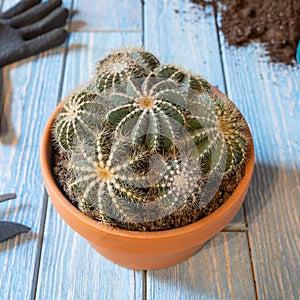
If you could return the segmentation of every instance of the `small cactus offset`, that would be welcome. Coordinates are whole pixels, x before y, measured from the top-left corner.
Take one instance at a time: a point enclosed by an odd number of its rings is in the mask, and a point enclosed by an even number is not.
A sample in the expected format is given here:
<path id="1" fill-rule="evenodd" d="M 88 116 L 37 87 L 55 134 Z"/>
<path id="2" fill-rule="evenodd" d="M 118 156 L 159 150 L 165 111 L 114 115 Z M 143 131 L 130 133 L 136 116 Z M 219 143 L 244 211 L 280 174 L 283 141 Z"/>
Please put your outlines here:
<path id="1" fill-rule="evenodd" d="M 161 65 L 155 69 L 155 75 L 160 78 L 165 78 L 181 84 L 181 88 L 188 90 L 189 89 L 196 90 L 201 93 L 210 91 L 210 86 L 208 82 L 204 79 L 202 77 L 193 75 L 178 67 L 171 65 Z"/>
<path id="2" fill-rule="evenodd" d="M 103 118 L 106 112 L 109 108 L 110 104 L 105 102 L 105 99 L 98 94 L 84 89 L 68 98 L 56 119 L 53 132 L 55 139 L 61 148 L 65 150 L 71 150 L 74 144 L 76 144 L 80 139 L 80 137 L 86 134 L 91 135 L 96 133 L 103 125 Z"/>
<path id="3" fill-rule="evenodd" d="M 139 78 L 147 76 L 151 72 L 158 66 L 159 66 L 159 62 L 155 56 L 145 50 L 133 48 L 130 48 L 117 51 L 112 53 L 98 63 L 96 70 L 95 84 L 95 88 L 100 92 L 104 90 L 109 89 L 118 85 L 127 80 L 128 77 L 133 78 Z"/>
<path id="4" fill-rule="evenodd" d="M 158 61 L 152 54 L 141 49 L 130 49 L 113 53 L 98 64 L 94 81 L 95 88 L 84 88 L 74 94 L 65 102 L 56 118 L 53 131 L 56 146 L 56 154 L 54 170 L 58 182 L 72 203 L 89 216 L 105 224 L 126 229 L 139 230 L 161 230 L 186 225 L 199 219 L 215 209 L 225 201 L 224 196 L 229 189 L 226 185 L 236 186 L 243 176 L 249 148 L 249 132 L 245 119 L 229 99 L 218 97 L 213 93 L 209 84 L 205 80 L 182 69 L 171 65 L 160 65 Z"/>

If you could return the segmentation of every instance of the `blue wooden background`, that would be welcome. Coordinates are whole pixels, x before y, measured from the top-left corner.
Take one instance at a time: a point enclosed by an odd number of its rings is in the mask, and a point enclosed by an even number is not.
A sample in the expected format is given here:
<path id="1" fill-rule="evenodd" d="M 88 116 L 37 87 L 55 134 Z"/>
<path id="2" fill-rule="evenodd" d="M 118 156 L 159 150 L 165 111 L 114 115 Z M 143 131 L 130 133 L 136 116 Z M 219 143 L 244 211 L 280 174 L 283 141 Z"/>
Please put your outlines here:
<path id="1" fill-rule="evenodd" d="M 30 233 L 21 235 L 0 244 L 0 299 L 158 299 L 300 299 L 300 67 L 271 64 L 260 45 L 254 44 L 241 48 L 229 47 L 220 30 L 220 16 L 215 14 L 210 6 L 204 10 L 187 0 L 72 0 L 67 0 L 62 4 L 75 12 L 68 25 L 70 32 L 68 40 L 60 47 L 10 65 L 2 69 L 0 108 L 1 118 L 0 147 L 0 193 L 16 192 L 17 199 L 0 205 L 0 219 L 20 222 L 33 228 Z M 46 194 L 39 167 L 39 144 L 44 125 L 57 103 L 75 88 L 89 79 L 93 73 L 97 61 L 113 50 L 121 46 L 143 46 L 156 55 L 161 61 L 178 64 L 200 74 L 210 82 L 229 95 L 245 116 L 252 130 L 256 154 L 255 172 L 247 198 L 242 209 L 232 222 L 190 259 L 174 267 L 156 271 L 135 271 L 118 266 L 101 257 L 78 235 L 71 230 L 56 213 Z M 17 1 L 0 0 L 3 11 Z"/>

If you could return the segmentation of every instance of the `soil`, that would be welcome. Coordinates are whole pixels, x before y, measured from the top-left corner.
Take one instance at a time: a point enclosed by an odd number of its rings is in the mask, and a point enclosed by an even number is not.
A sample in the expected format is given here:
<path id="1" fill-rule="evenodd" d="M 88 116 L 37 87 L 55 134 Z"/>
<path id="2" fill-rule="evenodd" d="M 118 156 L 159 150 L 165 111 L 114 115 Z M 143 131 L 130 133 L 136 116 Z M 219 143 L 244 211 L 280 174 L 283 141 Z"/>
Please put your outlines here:
<path id="1" fill-rule="evenodd" d="M 215 0 L 211 1 L 197 0 L 191 0 L 191 2 L 202 6 L 213 5 L 216 13 L 218 6 L 221 11 L 222 21 L 221 29 L 230 45 L 239 46 L 247 45 L 253 41 L 257 41 L 263 44 L 271 60 L 270 61 L 283 63 L 288 65 L 292 65 L 296 63 L 295 59 L 298 42 L 300 39 L 300 1 L 298 0 L 232 0 Z"/>

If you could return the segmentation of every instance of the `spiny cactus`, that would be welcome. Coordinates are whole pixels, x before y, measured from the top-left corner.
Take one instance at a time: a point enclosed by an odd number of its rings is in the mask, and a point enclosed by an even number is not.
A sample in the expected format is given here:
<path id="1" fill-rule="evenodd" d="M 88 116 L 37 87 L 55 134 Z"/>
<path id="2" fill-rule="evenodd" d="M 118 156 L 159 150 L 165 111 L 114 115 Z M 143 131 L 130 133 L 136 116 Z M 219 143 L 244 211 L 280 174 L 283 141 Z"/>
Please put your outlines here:
<path id="1" fill-rule="evenodd" d="M 56 141 L 58 142 L 59 146 L 66 150 L 71 150 L 74 144 L 75 144 L 80 140 L 80 136 L 84 136 L 86 134 L 95 134 L 96 131 L 102 128 L 103 118 L 110 107 L 109 103 L 105 102 L 105 99 L 98 94 L 87 90 L 82 90 L 68 98 L 56 119 L 53 132 Z"/>
<path id="2" fill-rule="evenodd" d="M 156 68 L 159 64 L 158 59 L 151 53 L 141 49 L 133 48 L 129 48 L 114 52 L 109 55 L 98 63 L 96 70 L 95 86 L 98 91 L 102 91 L 121 84 L 122 82 L 126 81 L 128 77 L 135 78 L 145 77 Z"/>
<path id="3" fill-rule="evenodd" d="M 138 146 L 145 144 L 149 150 L 154 150 L 170 147 L 177 138 L 177 135 L 183 127 L 185 122 L 185 95 L 178 90 L 175 83 L 157 78 L 151 74 L 145 78 L 133 80 L 129 79 L 126 84 L 126 88 L 124 92 L 113 92 L 110 96 L 111 101 L 115 107 L 107 113 L 107 119 L 115 128 L 114 134 L 116 137 L 121 133 L 131 131 L 133 143 Z"/>
<path id="4" fill-rule="evenodd" d="M 68 184 L 67 192 L 78 205 L 79 209 L 91 216 L 105 223 L 117 220 L 122 223 L 142 223 L 152 221 L 165 216 L 188 205 L 189 192 L 199 188 L 197 184 L 200 174 L 200 169 L 193 155 L 181 154 L 180 161 L 171 156 L 167 157 L 150 157 L 148 153 L 141 150 L 131 151 L 131 138 L 127 136 L 115 140 L 108 128 L 99 133 L 95 141 L 82 142 L 72 151 L 73 158 L 67 162 L 69 174 L 65 180 Z"/>
<path id="5" fill-rule="evenodd" d="M 181 84 L 181 89 L 186 90 L 196 90 L 201 93 L 210 91 L 210 86 L 208 82 L 204 79 L 202 77 L 193 75 L 186 71 L 181 68 L 171 65 L 161 65 L 155 69 L 155 76 L 161 78 L 169 79 L 173 81 Z"/>
<path id="6" fill-rule="evenodd" d="M 158 61 L 146 51 L 135 49 L 110 56 L 99 63 L 95 82 L 101 83 L 96 90 L 88 90 L 84 89 L 76 93 L 65 102 L 54 124 L 53 133 L 57 146 L 54 171 L 58 182 L 63 188 L 68 197 L 80 210 L 103 223 L 127 229 L 142 230 L 160 230 L 185 225 L 198 219 L 215 208 L 215 203 L 224 203 L 223 195 L 228 195 L 222 190 L 228 190 L 227 183 L 235 187 L 243 175 L 249 144 L 247 124 L 238 110 L 227 98 L 221 98 L 214 95 L 208 83 L 199 76 L 194 75 L 172 65 L 159 65 Z M 120 63 L 120 57 L 128 60 L 121 72 L 115 73 L 116 62 Z"/>
<path id="7" fill-rule="evenodd" d="M 190 114 L 187 122 L 187 126 L 191 133 L 193 139 L 198 148 L 200 159 L 204 159 L 210 164 L 208 168 L 211 171 L 216 168 L 224 168 L 221 170 L 228 173 L 244 164 L 247 157 L 247 152 L 249 137 L 246 129 L 247 125 L 241 114 L 229 99 L 222 99 L 210 94 L 201 96 L 202 100 L 200 105 L 196 103 L 190 107 Z M 213 155 L 217 157 L 217 161 L 211 156 Z M 219 163 L 223 160 L 223 164 Z"/>
<path id="8" fill-rule="evenodd" d="M 146 142 L 146 146 L 151 150 L 155 150 L 160 147 L 165 148 L 172 146 L 174 140 L 176 140 L 178 134 L 185 125 L 186 121 L 190 114 L 190 109 L 194 109 L 193 106 L 198 108 L 202 106 L 202 100 L 198 98 L 209 89 L 206 82 L 198 80 L 193 76 L 184 74 L 183 71 L 173 66 L 168 65 L 158 67 L 155 71 L 144 78 L 134 79 L 129 79 L 121 86 L 126 86 L 123 92 L 117 89 L 110 94 L 111 101 L 116 107 L 109 112 L 107 118 L 110 123 L 116 126 L 115 135 L 124 130 L 130 130 L 135 144 L 140 145 Z"/>

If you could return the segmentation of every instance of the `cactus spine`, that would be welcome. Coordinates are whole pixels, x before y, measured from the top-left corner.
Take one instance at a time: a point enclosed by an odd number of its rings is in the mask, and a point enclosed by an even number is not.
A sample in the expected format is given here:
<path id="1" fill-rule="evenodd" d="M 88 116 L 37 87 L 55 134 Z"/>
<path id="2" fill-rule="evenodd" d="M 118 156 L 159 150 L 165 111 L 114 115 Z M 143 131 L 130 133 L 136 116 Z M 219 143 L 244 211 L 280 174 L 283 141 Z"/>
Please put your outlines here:
<path id="1" fill-rule="evenodd" d="M 139 78 L 147 76 L 151 72 L 158 66 L 159 66 L 159 62 L 156 57 L 149 52 L 145 51 L 141 49 L 131 48 L 133 49 L 123 49 L 112 53 L 98 63 L 96 70 L 96 76 L 94 80 L 96 89 L 101 92 L 102 91 L 119 85 L 123 82 L 126 81 L 128 77 L 135 78 Z"/>
<path id="2" fill-rule="evenodd" d="M 83 212 L 105 224 L 128 229 L 145 230 L 156 230 L 185 225 L 203 216 L 203 212 L 210 204 L 220 184 L 224 186 L 224 178 L 231 176 L 240 180 L 247 157 L 249 142 L 247 124 L 238 110 L 227 98 L 218 98 L 211 91 L 210 86 L 204 79 L 172 65 L 159 65 L 158 60 L 151 54 L 141 49 L 130 49 L 113 53 L 98 64 L 93 89 L 82 89 L 67 100 L 56 119 L 53 133 L 57 146 L 57 151 L 63 159 L 56 163 L 56 176 L 70 200 Z M 216 185 L 216 190 L 211 188 L 212 184 Z M 164 224 L 167 219 L 171 224 Z M 180 219 L 173 221 L 172 217 Z"/>

